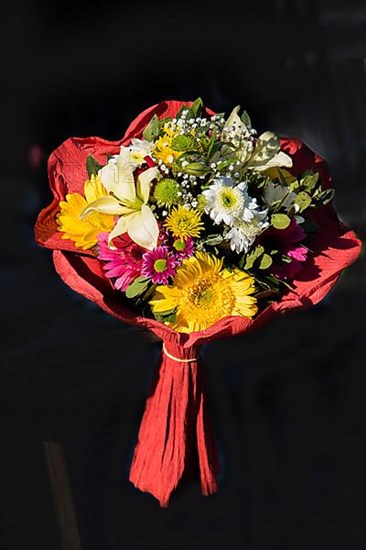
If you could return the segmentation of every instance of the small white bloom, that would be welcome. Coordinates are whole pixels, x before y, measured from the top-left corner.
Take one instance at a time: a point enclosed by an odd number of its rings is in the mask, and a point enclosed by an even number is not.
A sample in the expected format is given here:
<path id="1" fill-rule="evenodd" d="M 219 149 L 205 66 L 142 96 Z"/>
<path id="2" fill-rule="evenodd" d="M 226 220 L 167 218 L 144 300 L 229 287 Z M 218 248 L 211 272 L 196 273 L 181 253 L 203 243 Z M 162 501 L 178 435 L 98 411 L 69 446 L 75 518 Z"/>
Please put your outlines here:
<path id="1" fill-rule="evenodd" d="M 242 221 L 236 222 L 234 226 L 229 231 L 226 236 L 226 239 L 230 241 L 230 246 L 231 250 L 237 252 L 235 253 L 247 252 L 259 234 L 269 226 L 267 215 L 267 210 L 260 211 L 256 212 L 256 216 L 250 221 Z"/>

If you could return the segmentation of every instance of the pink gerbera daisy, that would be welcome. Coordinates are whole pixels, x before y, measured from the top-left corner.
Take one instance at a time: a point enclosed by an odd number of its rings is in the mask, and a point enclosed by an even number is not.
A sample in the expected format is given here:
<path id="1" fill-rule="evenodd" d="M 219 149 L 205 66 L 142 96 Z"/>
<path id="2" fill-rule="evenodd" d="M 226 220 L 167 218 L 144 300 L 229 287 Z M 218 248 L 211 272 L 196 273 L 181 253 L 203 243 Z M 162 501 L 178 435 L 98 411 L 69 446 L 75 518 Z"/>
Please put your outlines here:
<path id="1" fill-rule="evenodd" d="M 177 263 L 175 258 L 169 252 L 168 248 L 165 246 L 158 246 L 151 251 L 147 252 L 143 255 L 143 262 L 141 272 L 141 274 L 151 279 L 152 282 L 158 284 L 167 284 L 170 277 L 175 276 Z"/>
<path id="2" fill-rule="evenodd" d="M 103 261 L 103 267 L 108 278 L 113 279 L 115 288 L 124 291 L 135 279 L 141 275 L 141 270 L 143 262 L 143 256 L 146 251 L 135 243 L 125 234 L 113 240 L 113 243 L 116 249 L 110 249 L 108 245 L 108 233 L 100 233 L 98 237 L 98 258 Z"/>

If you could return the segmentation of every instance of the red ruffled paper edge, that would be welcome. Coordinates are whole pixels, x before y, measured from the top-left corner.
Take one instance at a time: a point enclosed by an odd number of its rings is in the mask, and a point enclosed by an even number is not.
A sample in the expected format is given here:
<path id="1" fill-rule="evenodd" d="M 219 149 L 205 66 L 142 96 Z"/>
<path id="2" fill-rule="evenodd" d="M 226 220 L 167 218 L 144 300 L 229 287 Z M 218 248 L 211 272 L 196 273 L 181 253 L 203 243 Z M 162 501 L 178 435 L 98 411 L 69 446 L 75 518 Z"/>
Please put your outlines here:
<path id="1" fill-rule="evenodd" d="M 204 331 L 187 334 L 177 332 L 158 321 L 140 316 L 129 309 L 124 296 L 113 289 L 105 276 L 100 261 L 89 251 L 81 251 L 69 240 L 63 240 L 57 228 L 56 217 L 59 209 L 58 204 L 67 193 L 82 192 L 87 175 L 85 166 L 87 156 L 91 153 L 100 163 L 106 163 L 106 154 L 117 154 L 121 145 L 128 145 L 131 139 L 141 137 L 143 130 L 155 113 L 160 118 L 175 116 L 182 105 L 191 105 L 191 102 L 164 101 L 145 110 L 131 123 L 122 139 L 118 141 L 108 141 L 97 137 L 71 138 L 66 141 L 51 154 L 48 164 L 49 181 L 54 197 L 52 203 L 39 214 L 35 227 L 35 237 L 38 244 L 53 250 L 53 258 L 56 270 L 67 285 L 77 292 L 96 303 L 105 311 L 122 321 L 148 329 L 164 340 L 186 348 L 204 343 L 220 337 L 234 335 L 258 328 L 274 316 L 296 308 L 307 308 L 323 299 L 336 282 L 342 270 L 355 261 L 360 254 L 361 243 L 354 233 L 339 220 L 331 204 L 313 211 L 313 217 L 320 227 L 311 244 L 311 249 L 314 253 L 306 263 L 298 278 L 293 282 L 294 290 L 286 292 L 280 301 L 272 303 L 253 319 L 242 317 L 225 317 Z M 292 138 L 281 138 L 281 149 L 291 156 L 293 161 L 292 174 L 297 175 L 309 169 L 319 172 L 325 188 L 330 185 L 331 179 L 326 162 L 299 140 Z M 213 111 L 207 109 L 207 113 L 211 115 Z"/>

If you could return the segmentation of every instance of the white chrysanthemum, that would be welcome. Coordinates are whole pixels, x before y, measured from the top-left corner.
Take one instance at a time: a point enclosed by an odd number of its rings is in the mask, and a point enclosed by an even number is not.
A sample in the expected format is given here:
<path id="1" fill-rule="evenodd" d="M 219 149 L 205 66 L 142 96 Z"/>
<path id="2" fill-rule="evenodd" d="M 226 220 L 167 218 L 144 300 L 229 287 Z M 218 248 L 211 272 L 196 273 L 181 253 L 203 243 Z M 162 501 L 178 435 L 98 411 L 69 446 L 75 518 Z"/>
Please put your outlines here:
<path id="1" fill-rule="evenodd" d="M 235 224 L 226 235 L 226 239 L 230 241 L 230 248 L 237 253 L 248 252 L 249 248 L 254 242 L 257 236 L 265 229 L 269 226 L 267 215 L 268 211 L 266 210 L 260 211 L 262 212 L 257 211 L 255 217 L 250 221 L 237 221 Z"/>
<path id="2" fill-rule="evenodd" d="M 290 191 L 289 187 L 276 184 L 271 181 L 265 186 L 263 196 L 263 200 L 266 205 L 270 208 L 276 203 L 281 202 L 281 206 L 286 209 L 289 209 L 293 205 L 296 198 L 296 194 Z"/>
<path id="3" fill-rule="evenodd" d="M 202 193 L 207 201 L 205 210 L 213 220 L 215 224 L 219 224 L 223 222 L 231 227 L 236 220 L 249 221 L 255 217 L 255 211 L 259 208 L 256 199 L 250 197 L 247 191 L 247 182 L 242 182 L 236 185 L 232 178 L 222 176 L 215 179 L 210 187 Z"/>
<path id="4" fill-rule="evenodd" d="M 152 153 L 154 145 L 146 140 L 142 140 L 135 138 L 131 139 L 130 152 L 130 159 L 137 167 L 145 162 L 144 158 Z"/>

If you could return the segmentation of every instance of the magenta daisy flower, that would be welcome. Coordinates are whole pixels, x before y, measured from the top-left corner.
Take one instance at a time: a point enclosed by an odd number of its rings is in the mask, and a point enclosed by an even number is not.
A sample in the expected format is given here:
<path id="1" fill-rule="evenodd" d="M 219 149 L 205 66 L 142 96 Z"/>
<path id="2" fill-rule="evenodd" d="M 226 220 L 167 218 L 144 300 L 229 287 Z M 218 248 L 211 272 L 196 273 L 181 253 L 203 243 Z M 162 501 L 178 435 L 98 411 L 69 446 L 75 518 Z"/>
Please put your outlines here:
<path id="1" fill-rule="evenodd" d="M 177 239 L 173 241 L 174 256 L 179 262 L 190 257 L 194 254 L 194 243 L 192 238 L 190 237 L 183 239 Z"/>
<path id="2" fill-rule="evenodd" d="M 113 240 L 113 243 L 116 249 L 110 249 L 108 245 L 108 233 L 102 233 L 98 235 L 98 257 L 103 263 L 103 268 L 107 277 L 114 280 L 114 287 L 124 292 L 135 279 L 141 275 L 141 270 L 143 262 L 143 256 L 146 251 L 135 243 L 125 234 Z"/>
<path id="3" fill-rule="evenodd" d="M 151 279 L 152 282 L 158 284 L 167 284 L 170 276 L 171 277 L 175 276 L 177 263 L 174 257 L 169 252 L 168 248 L 164 246 L 158 246 L 151 251 L 147 252 L 143 255 L 143 261 L 141 274 Z"/>

